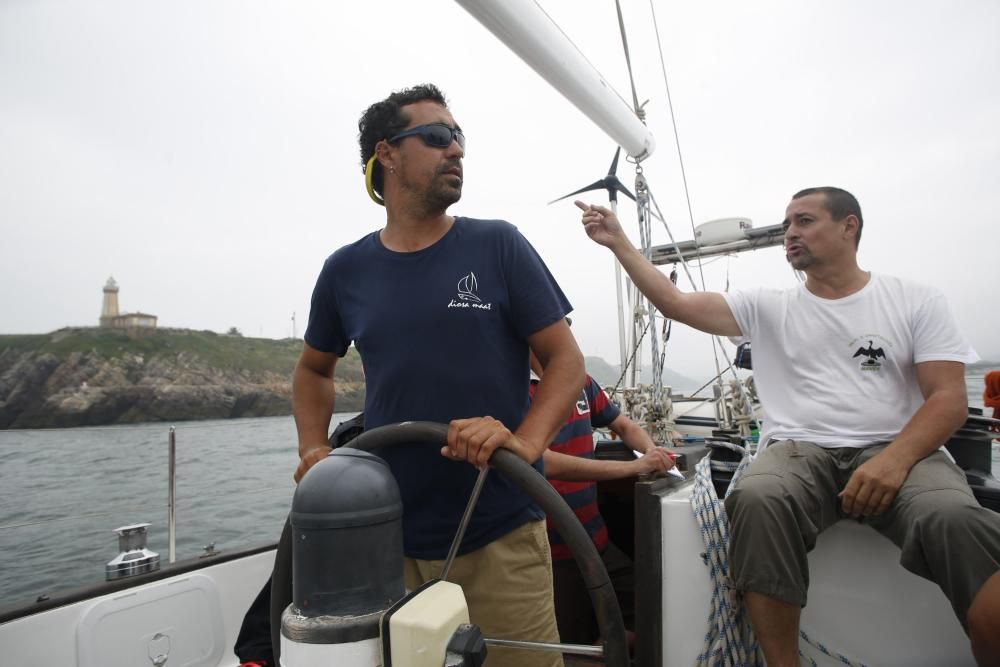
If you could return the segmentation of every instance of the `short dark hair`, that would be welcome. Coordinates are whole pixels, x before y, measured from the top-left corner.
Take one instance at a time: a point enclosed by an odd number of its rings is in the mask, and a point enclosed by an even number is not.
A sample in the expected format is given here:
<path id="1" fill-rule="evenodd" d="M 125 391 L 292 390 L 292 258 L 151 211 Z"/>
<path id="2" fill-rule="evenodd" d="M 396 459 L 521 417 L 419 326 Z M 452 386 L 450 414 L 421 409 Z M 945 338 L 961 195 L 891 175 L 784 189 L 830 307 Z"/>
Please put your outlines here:
<path id="1" fill-rule="evenodd" d="M 434 84 L 422 84 L 394 92 L 384 99 L 369 106 L 358 121 L 361 161 L 363 173 L 369 160 L 374 153 L 376 144 L 402 131 L 409 122 L 409 118 L 402 112 L 401 107 L 421 101 L 431 101 L 446 107 L 447 103 L 442 92 Z M 383 195 L 383 169 L 377 160 L 373 163 L 372 186 L 379 195 Z"/>
<path id="2" fill-rule="evenodd" d="M 858 221 L 858 229 L 855 239 L 855 246 L 858 247 L 862 232 L 863 220 L 859 202 L 852 194 L 840 188 L 829 186 L 823 186 L 804 189 L 792 196 L 793 200 L 815 194 L 820 194 L 824 196 L 825 204 L 824 206 L 836 221 L 842 220 L 850 215 L 854 215 Z"/>

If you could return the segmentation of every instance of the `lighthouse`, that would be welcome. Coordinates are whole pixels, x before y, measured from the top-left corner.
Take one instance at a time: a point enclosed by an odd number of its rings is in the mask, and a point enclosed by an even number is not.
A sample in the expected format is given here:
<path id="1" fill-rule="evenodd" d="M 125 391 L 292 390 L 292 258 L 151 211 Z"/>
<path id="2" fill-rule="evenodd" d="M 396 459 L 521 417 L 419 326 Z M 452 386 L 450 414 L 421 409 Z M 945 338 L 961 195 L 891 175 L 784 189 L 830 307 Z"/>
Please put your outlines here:
<path id="1" fill-rule="evenodd" d="M 118 296 L 119 288 L 113 277 L 109 277 L 103 289 L 103 304 L 100 319 L 99 318 L 100 327 L 107 328 L 115 326 L 115 321 L 119 314 Z"/>
<path id="2" fill-rule="evenodd" d="M 121 314 L 119 310 L 118 296 L 119 288 L 113 277 L 109 277 L 103 289 L 103 301 L 102 310 L 99 320 L 100 328 L 124 329 L 128 331 L 137 333 L 141 330 L 154 330 L 157 325 L 157 316 L 146 313 L 138 312 Z"/>

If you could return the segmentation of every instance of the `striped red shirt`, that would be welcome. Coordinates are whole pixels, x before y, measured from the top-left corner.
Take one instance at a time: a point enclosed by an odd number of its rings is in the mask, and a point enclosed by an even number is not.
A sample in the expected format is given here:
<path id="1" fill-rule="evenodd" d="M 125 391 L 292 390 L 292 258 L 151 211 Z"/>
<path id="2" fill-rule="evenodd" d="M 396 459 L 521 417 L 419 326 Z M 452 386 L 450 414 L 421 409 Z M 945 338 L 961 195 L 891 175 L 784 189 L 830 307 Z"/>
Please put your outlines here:
<path id="1" fill-rule="evenodd" d="M 608 427 L 620 414 L 619 408 L 610 401 L 600 385 L 588 375 L 583 389 L 566 421 L 548 448 L 559 453 L 593 459 L 594 455 L 593 428 Z M 553 487 L 562 495 L 590 536 L 599 552 L 606 547 L 608 539 L 607 528 L 599 512 L 597 502 L 597 488 L 595 482 L 577 482 L 549 480 Z M 547 519 L 548 531 L 553 560 L 567 560 L 572 558 L 568 548 Z M 533 397 L 536 383 L 532 383 L 528 392 Z"/>

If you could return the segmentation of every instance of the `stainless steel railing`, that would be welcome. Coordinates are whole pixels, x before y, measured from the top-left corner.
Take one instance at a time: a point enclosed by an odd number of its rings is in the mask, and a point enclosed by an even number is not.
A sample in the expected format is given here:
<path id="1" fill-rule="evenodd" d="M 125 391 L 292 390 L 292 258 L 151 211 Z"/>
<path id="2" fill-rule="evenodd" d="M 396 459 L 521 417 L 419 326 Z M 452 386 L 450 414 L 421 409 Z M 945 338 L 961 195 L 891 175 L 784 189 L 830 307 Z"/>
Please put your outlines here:
<path id="1" fill-rule="evenodd" d="M 176 560 L 176 510 L 175 501 L 176 479 L 176 431 L 173 425 L 169 427 L 168 444 L 168 563 L 174 563 Z"/>

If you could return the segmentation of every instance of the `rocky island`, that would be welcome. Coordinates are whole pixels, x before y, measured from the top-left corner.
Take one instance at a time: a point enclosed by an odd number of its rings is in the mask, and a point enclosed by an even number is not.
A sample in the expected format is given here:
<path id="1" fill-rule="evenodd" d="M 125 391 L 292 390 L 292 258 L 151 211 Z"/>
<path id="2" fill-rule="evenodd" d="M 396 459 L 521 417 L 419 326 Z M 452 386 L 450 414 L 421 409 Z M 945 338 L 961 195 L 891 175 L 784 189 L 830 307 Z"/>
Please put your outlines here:
<path id="1" fill-rule="evenodd" d="M 143 422 L 289 415 L 291 411 L 291 375 L 302 346 L 301 339 L 276 340 L 180 329 L 153 329 L 139 332 L 102 328 L 66 328 L 44 335 L 0 335 L 0 429 L 74 427 Z M 360 411 L 364 400 L 364 381 L 357 352 L 353 349 L 336 365 L 337 411 Z"/>

